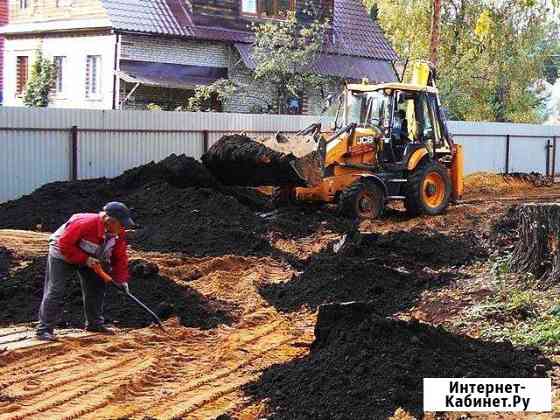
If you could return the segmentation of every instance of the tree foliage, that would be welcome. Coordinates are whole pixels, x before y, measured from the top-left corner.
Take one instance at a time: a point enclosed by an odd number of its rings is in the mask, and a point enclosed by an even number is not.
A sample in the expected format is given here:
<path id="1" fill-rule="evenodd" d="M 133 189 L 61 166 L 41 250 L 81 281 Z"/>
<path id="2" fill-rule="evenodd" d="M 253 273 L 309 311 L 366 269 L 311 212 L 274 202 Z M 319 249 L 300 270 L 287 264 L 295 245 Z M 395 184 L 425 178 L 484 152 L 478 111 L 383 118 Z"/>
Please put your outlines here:
<path id="1" fill-rule="evenodd" d="M 232 81 L 225 79 L 220 79 L 209 85 L 205 85 L 197 86 L 194 95 L 189 98 L 184 111 L 196 112 L 203 111 L 218 111 L 215 104 L 224 102 L 234 94 L 237 89 L 235 85 Z"/>
<path id="2" fill-rule="evenodd" d="M 31 73 L 23 100 L 24 104 L 29 107 L 47 107 L 49 102 L 49 96 L 54 85 L 56 74 L 56 65 L 50 60 L 44 57 L 40 51 L 36 56 L 31 69 Z"/>
<path id="3" fill-rule="evenodd" d="M 254 72 L 254 79 L 261 82 L 272 84 L 277 92 L 278 106 L 278 112 L 285 112 L 286 97 L 291 96 L 299 97 L 302 92 L 316 89 L 320 86 L 331 81 L 331 78 L 317 74 L 313 70 L 312 65 L 322 51 L 330 24 L 327 18 L 320 16 L 322 12 L 309 6 L 298 11 L 298 17 L 292 12 L 288 12 L 286 18 L 281 20 L 269 21 L 254 24 L 253 29 L 255 33 L 255 44 L 252 52 L 256 66 Z"/>
<path id="4" fill-rule="evenodd" d="M 444 103 L 449 109 L 452 119 L 523 122 L 537 122 L 542 120 L 543 98 L 535 86 L 537 81 L 551 75 L 554 69 L 549 63 L 558 39 L 557 24 L 553 17 L 556 5 L 544 0 L 442 0 L 441 33 L 441 42 L 438 52 L 438 83 Z M 377 6 L 379 22 L 401 57 L 413 59 L 427 59 L 429 55 L 430 23 L 432 0 L 364 0 L 367 6 Z"/>

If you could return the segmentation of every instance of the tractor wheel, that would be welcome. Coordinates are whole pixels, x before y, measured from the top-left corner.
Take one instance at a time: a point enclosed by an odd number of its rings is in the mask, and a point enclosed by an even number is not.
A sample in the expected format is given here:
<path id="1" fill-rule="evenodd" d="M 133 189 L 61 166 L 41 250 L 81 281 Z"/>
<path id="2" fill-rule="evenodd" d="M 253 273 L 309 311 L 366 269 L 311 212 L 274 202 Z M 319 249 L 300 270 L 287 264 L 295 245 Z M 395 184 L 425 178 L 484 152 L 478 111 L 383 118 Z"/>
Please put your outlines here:
<path id="1" fill-rule="evenodd" d="M 413 216 L 421 214 L 436 215 L 442 213 L 447 207 L 449 203 L 452 189 L 451 180 L 445 167 L 441 163 L 429 161 L 420 165 L 408 178 L 408 182 L 406 188 L 406 193 L 405 206 L 408 213 Z"/>
<path id="2" fill-rule="evenodd" d="M 375 219 L 382 213 L 384 206 L 384 193 L 381 187 L 374 182 L 366 180 L 358 180 L 346 188 L 340 195 L 338 203 L 340 213 L 345 216 L 355 219 Z"/>

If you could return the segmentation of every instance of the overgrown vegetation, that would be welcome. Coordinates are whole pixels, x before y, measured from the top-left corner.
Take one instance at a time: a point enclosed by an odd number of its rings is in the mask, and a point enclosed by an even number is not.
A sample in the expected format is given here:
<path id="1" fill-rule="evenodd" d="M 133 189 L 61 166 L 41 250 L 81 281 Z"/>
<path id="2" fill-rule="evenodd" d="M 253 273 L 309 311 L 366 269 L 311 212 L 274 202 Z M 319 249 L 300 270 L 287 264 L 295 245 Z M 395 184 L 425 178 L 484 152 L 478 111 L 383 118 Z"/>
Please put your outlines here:
<path id="1" fill-rule="evenodd" d="M 31 73 L 23 100 L 24 104 L 29 107 L 47 107 L 49 103 L 49 96 L 54 85 L 56 74 L 56 65 L 50 60 L 44 57 L 40 51 L 36 56 L 31 69 Z"/>
<path id="2" fill-rule="evenodd" d="M 231 80 L 224 79 L 220 79 L 209 85 L 203 86 L 198 86 L 195 90 L 195 94 L 189 98 L 184 110 L 193 112 L 206 111 L 219 111 L 218 106 L 232 96 L 237 90 L 237 88 Z"/>
<path id="3" fill-rule="evenodd" d="M 560 344 L 560 308 L 557 304 L 560 294 L 557 290 L 539 290 L 536 286 L 536 279 L 530 274 L 521 275 L 510 272 L 509 265 L 511 258 L 511 254 L 507 253 L 490 261 L 490 271 L 495 289 L 494 293 L 480 303 L 469 308 L 463 319 L 456 323 L 456 327 L 462 327 L 476 325 L 479 334 L 483 339 L 498 340 L 508 340 L 515 344 L 551 347 Z"/>
<path id="4" fill-rule="evenodd" d="M 438 85 L 451 118 L 461 120 L 524 122 L 539 122 L 545 118 L 544 98 L 535 83 L 541 79 L 552 79 L 557 72 L 557 60 L 553 59 L 559 48 L 557 19 L 552 18 L 557 11 L 551 2 L 544 0 L 513 0 L 501 2 L 490 2 L 482 0 L 442 0 L 441 42 L 438 52 Z M 380 24 L 401 57 L 413 59 L 428 59 L 432 6 L 432 0 L 365 0 L 366 6 L 375 6 Z"/>

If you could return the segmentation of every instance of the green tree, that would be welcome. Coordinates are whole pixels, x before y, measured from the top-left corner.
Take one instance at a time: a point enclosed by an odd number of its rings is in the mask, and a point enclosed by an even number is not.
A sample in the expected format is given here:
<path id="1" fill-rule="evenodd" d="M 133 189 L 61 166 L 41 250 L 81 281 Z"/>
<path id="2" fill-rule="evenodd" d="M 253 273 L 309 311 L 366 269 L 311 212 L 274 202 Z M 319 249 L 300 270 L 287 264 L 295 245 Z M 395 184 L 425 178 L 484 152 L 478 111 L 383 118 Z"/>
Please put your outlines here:
<path id="1" fill-rule="evenodd" d="M 300 97 L 303 92 L 316 90 L 322 85 L 332 82 L 333 78 L 320 75 L 314 72 L 312 65 L 316 60 L 323 48 L 326 34 L 330 27 L 330 23 L 326 17 L 321 17 L 319 12 L 309 7 L 300 9 L 297 18 L 294 12 L 288 12 L 286 19 L 275 21 L 269 21 L 252 25 L 256 35 L 253 56 L 256 65 L 253 76 L 255 80 L 272 85 L 276 93 L 278 113 L 286 112 L 287 97 L 292 96 Z"/>
<path id="2" fill-rule="evenodd" d="M 53 62 L 48 59 L 43 57 L 42 53 L 38 52 L 32 65 L 30 78 L 27 87 L 23 100 L 26 106 L 31 107 L 47 107 L 49 102 L 49 95 L 54 85 L 56 74 L 56 68 Z"/>
<path id="3" fill-rule="evenodd" d="M 470 120 L 529 122 L 539 122 L 542 118 L 543 98 L 534 87 L 538 80 L 545 78 L 545 65 L 557 38 L 557 26 L 552 16 L 556 11 L 552 2 L 533 0 L 507 0 L 498 2 L 482 0 L 442 0 L 441 39 L 438 55 L 438 85 L 444 102 L 449 109 L 452 118 Z M 376 0 L 380 24 L 400 55 L 412 59 L 428 59 L 432 0 Z M 370 7 L 374 0 L 365 0 Z"/>
<path id="4" fill-rule="evenodd" d="M 215 107 L 216 102 L 222 103 L 231 97 L 238 90 L 232 81 L 225 79 L 220 79 L 209 85 L 205 85 L 197 86 L 194 95 L 189 98 L 184 110 L 193 112 L 206 111 L 218 111 Z"/>

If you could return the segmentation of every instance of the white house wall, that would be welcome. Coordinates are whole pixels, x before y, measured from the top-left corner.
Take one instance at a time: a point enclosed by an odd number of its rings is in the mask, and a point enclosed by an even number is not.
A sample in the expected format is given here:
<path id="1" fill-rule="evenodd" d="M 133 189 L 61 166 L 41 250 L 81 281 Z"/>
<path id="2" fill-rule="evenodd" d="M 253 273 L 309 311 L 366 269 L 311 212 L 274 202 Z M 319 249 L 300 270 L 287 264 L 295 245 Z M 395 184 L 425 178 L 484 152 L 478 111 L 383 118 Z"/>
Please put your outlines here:
<path id="1" fill-rule="evenodd" d="M 63 36 L 39 38 L 26 38 L 22 39 L 10 38 L 6 40 L 5 47 L 4 74 L 5 74 L 4 101 L 4 106 L 24 106 L 22 99 L 16 95 L 17 56 L 29 55 L 29 66 L 30 70 L 39 48 L 45 57 L 66 56 L 66 61 L 63 70 L 63 93 L 54 95 L 51 99 L 50 107 L 67 108 L 112 109 L 113 100 L 113 90 L 114 58 L 116 35 L 89 35 L 87 36 Z M 101 55 L 101 95 L 97 98 L 86 98 L 85 92 L 86 72 L 86 55 Z"/>

